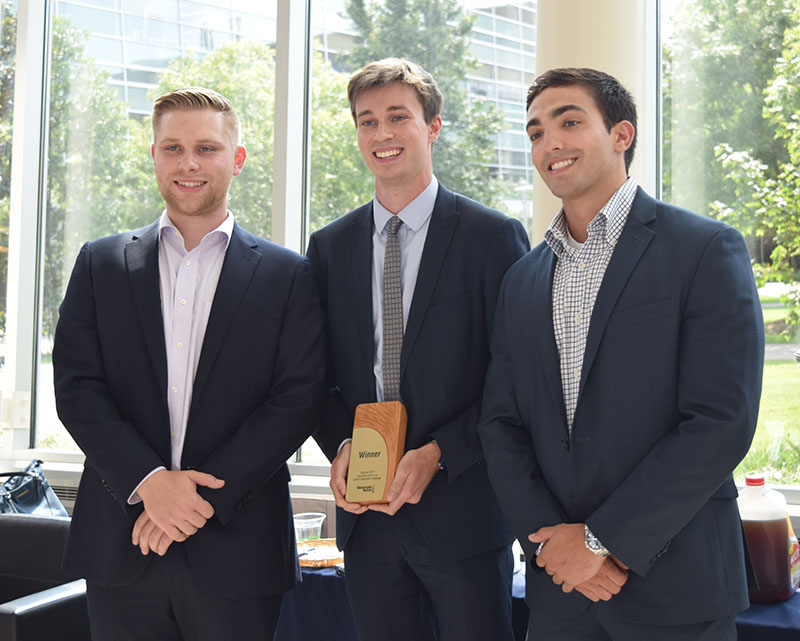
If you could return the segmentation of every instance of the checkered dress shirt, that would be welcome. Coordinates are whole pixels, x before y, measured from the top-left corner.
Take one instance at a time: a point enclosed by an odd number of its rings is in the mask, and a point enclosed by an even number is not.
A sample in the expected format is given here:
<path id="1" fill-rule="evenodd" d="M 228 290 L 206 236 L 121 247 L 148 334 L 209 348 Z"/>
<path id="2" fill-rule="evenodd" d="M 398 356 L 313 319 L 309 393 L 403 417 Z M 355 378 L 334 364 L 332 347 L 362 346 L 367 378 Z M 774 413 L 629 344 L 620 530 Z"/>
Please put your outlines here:
<path id="1" fill-rule="evenodd" d="M 570 436 L 577 402 L 586 342 L 595 300 L 611 256 L 627 219 L 637 188 L 634 180 L 629 177 L 588 225 L 588 239 L 577 249 L 569 244 L 567 227 L 563 208 L 558 212 L 545 233 L 545 241 L 557 257 L 552 292 L 554 333 L 559 354 L 562 383 L 568 427 Z"/>

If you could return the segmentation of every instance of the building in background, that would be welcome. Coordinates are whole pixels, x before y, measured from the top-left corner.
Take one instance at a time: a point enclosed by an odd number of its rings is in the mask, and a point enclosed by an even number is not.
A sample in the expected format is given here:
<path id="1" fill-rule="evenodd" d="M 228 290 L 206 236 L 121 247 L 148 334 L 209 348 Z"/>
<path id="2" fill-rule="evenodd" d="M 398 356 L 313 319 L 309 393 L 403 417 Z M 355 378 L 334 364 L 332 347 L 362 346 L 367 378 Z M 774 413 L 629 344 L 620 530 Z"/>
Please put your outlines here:
<path id="1" fill-rule="evenodd" d="M 220 0 L 205 2 L 177 0 L 62 0 L 55 3 L 55 15 L 69 18 L 71 22 L 89 33 L 85 54 L 110 73 L 109 83 L 117 88 L 120 100 L 128 103 L 130 116 L 141 118 L 149 115 L 151 108 L 150 92 L 158 83 L 159 76 L 172 60 L 186 54 L 200 57 L 232 40 L 255 39 L 274 44 L 276 39 L 276 19 L 274 3 L 251 0 Z M 491 101 L 505 114 L 506 128 L 497 135 L 495 160 L 490 164 L 493 174 L 522 181 L 521 191 L 533 181 L 525 129 L 524 96 L 535 75 L 536 31 L 536 0 L 519 2 L 464 1 L 464 8 L 475 16 L 471 49 L 480 66 L 465 79 L 469 96 Z M 349 50 L 355 36 L 353 25 L 344 15 L 344 0 L 313 0 L 311 4 L 311 30 L 314 50 L 319 52 L 336 68 L 338 55 Z"/>

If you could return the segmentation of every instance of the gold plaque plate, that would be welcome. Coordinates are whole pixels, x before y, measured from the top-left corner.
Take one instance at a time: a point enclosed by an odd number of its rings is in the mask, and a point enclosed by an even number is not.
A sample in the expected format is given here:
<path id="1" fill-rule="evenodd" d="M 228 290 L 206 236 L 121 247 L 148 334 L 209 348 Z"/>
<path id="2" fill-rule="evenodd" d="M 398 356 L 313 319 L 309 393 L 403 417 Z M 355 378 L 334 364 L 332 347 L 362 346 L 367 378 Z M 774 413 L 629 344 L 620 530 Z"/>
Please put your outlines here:
<path id="1" fill-rule="evenodd" d="M 346 501 L 364 504 L 388 502 L 385 497 L 396 471 L 397 466 L 404 452 L 407 418 L 405 407 L 398 400 L 375 403 L 361 404 L 356 408 L 347 483 Z"/>

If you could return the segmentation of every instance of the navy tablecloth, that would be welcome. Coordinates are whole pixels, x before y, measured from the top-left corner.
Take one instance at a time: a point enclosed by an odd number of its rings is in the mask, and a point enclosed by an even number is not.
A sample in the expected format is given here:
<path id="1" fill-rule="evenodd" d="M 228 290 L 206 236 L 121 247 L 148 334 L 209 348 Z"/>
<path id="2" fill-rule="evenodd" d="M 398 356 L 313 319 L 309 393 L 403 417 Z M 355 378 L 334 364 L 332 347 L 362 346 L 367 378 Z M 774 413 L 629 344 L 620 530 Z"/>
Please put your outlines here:
<path id="1" fill-rule="evenodd" d="M 335 569 L 303 569 L 303 584 L 286 593 L 275 641 L 357 641 L 343 578 Z M 786 602 L 766 605 L 755 604 L 737 617 L 738 641 L 800 641 L 800 592 Z M 512 592 L 512 620 L 516 641 L 524 641 L 526 632 L 528 612 L 524 600 L 524 575 L 519 573 L 514 576 Z"/>

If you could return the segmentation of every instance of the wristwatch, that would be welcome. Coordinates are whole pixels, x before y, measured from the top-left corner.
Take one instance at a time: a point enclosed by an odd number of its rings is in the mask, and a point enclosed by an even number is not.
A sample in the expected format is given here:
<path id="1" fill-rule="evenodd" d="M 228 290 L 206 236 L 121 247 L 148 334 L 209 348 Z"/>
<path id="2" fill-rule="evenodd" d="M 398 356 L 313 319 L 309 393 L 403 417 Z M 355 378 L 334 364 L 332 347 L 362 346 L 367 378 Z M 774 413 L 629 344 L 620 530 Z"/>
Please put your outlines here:
<path id="1" fill-rule="evenodd" d="M 588 550 L 597 555 L 604 557 L 609 556 L 610 552 L 589 529 L 588 525 L 584 524 L 585 540 L 585 545 Z"/>

